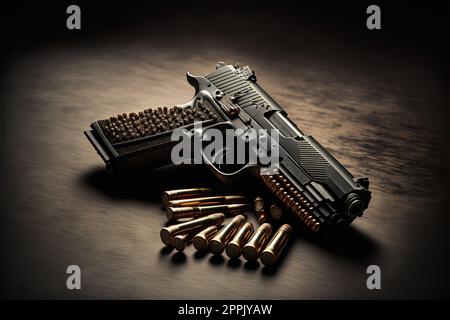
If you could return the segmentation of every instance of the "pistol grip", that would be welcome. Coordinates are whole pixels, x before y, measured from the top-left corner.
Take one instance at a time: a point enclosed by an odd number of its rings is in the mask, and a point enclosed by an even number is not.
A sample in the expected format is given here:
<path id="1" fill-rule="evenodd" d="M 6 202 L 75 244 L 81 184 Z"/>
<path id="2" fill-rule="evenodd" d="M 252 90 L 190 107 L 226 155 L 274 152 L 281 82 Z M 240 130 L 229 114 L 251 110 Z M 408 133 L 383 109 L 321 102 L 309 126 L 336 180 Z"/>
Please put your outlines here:
<path id="1" fill-rule="evenodd" d="M 200 100 L 195 96 L 189 103 L 171 108 L 146 109 L 138 113 L 125 114 L 92 123 L 91 129 L 85 132 L 88 139 L 104 161 L 108 170 L 115 174 L 121 173 L 146 171 L 172 163 L 171 154 L 172 149 L 179 141 L 172 141 L 172 134 L 174 130 L 190 130 L 196 123 L 206 126 L 217 121 L 219 116 L 207 100 Z"/>

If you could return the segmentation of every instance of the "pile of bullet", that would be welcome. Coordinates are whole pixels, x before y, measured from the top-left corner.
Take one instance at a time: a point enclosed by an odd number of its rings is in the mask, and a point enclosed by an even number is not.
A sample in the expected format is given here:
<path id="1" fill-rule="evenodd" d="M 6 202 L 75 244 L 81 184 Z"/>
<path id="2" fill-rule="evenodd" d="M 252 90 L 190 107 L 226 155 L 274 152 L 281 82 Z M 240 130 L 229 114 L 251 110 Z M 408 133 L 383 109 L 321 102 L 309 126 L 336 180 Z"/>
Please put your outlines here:
<path id="1" fill-rule="evenodd" d="M 220 255 L 224 253 L 231 259 L 238 259 L 241 255 L 248 261 L 255 261 L 259 259 L 265 266 L 272 266 L 276 264 L 279 257 L 292 235 L 292 227 L 288 224 L 282 224 L 274 234 L 272 222 L 282 219 L 282 209 L 276 205 L 270 206 L 270 210 L 266 211 L 264 200 L 258 196 L 253 202 L 253 208 L 259 224 L 256 230 L 251 222 L 247 221 L 247 215 L 252 209 L 246 197 L 238 195 L 221 196 L 213 195 L 213 191 L 208 188 L 194 188 L 167 191 L 163 192 L 163 205 L 165 206 L 167 219 L 172 225 L 162 228 L 160 235 L 162 242 L 167 246 L 171 246 L 182 252 L 190 242 L 197 251 L 208 251 L 215 255 Z"/>

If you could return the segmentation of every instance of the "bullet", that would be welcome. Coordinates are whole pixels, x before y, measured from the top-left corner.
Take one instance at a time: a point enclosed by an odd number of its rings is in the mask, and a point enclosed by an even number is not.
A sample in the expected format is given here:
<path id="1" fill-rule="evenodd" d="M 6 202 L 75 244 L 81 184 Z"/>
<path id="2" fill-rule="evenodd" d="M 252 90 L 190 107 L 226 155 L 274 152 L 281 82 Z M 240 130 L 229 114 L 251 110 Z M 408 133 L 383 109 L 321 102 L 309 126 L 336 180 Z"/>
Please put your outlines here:
<path id="1" fill-rule="evenodd" d="M 237 232 L 235 236 L 233 238 L 226 246 L 226 254 L 231 258 L 237 258 L 241 255 L 242 251 L 242 248 L 247 242 L 250 238 L 254 231 L 253 226 L 250 222 L 246 222 Z"/>
<path id="2" fill-rule="evenodd" d="M 255 212 L 259 212 L 258 211 L 264 210 L 264 202 L 262 198 L 260 197 L 256 197 L 254 201 L 254 208 Z"/>
<path id="3" fill-rule="evenodd" d="M 264 223 L 269 222 L 269 216 L 265 210 L 265 207 L 263 199 L 260 197 L 256 197 L 254 201 L 254 209 L 258 219 L 259 224 L 263 224 Z"/>
<path id="4" fill-rule="evenodd" d="M 191 232 L 191 233 L 180 234 L 175 236 L 172 244 L 175 248 L 176 250 L 180 252 L 184 251 L 185 248 L 187 244 L 191 241 L 195 234 L 195 232 Z"/>
<path id="5" fill-rule="evenodd" d="M 283 224 L 276 232 L 265 249 L 263 251 L 260 258 L 262 263 L 267 266 L 271 266 L 275 264 L 280 254 L 285 247 L 293 231 L 291 226 L 288 224 Z"/>
<path id="6" fill-rule="evenodd" d="M 210 240 L 209 244 L 209 248 L 211 252 L 215 255 L 220 255 L 223 251 L 227 243 L 231 240 L 238 230 L 242 224 L 246 221 L 246 217 L 243 215 L 237 215 L 227 224 Z"/>
<path id="7" fill-rule="evenodd" d="M 161 241 L 166 245 L 172 245 L 173 240 L 176 235 L 190 232 L 199 231 L 203 229 L 212 225 L 219 225 L 223 223 L 225 219 L 225 215 L 221 213 L 216 213 L 208 216 L 182 223 L 163 228 L 160 233 Z"/>
<path id="8" fill-rule="evenodd" d="M 208 246 L 209 240 L 213 238 L 218 232 L 218 226 L 211 226 L 203 230 L 196 235 L 194 237 L 192 241 L 194 246 L 197 251 L 204 251 L 208 249 Z"/>
<path id="9" fill-rule="evenodd" d="M 165 207 L 169 201 L 174 200 L 189 198 L 198 197 L 203 197 L 212 194 L 212 189 L 208 188 L 191 188 L 187 189 L 181 189 L 165 191 L 163 194 L 162 198 L 162 202 Z"/>
<path id="10" fill-rule="evenodd" d="M 208 206 L 186 207 L 168 207 L 166 211 L 167 220 L 171 221 L 186 218 L 196 218 L 208 215 L 214 213 L 223 213 L 229 215 L 236 215 L 237 213 L 245 211 L 249 209 L 249 204 L 230 204 L 228 205 L 218 205 Z"/>
<path id="11" fill-rule="evenodd" d="M 247 202 L 247 198 L 243 196 L 230 195 L 232 196 L 218 196 L 204 197 L 188 199 L 174 200 L 168 201 L 167 204 L 168 207 L 185 207 L 208 206 L 213 205 L 230 204 L 243 203 Z"/>
<path id="12" fill-rule="evenodd" d="M 251 261 L 255 261 L 257 260 L 262 249 L 267 243 L 272 232 L 272 226 L 268 223 L 264 223 L 259 227 L 242 250 L 242 254 L 246 260 Z"/>
<path id="13" fill-rule="evenodd" d="M 273 204 L 270 208 L 270 213 L 272 218 L 277 221 L 281 219 L 282 215 L 282 209 L 278 206 L 275 204 Z"/>

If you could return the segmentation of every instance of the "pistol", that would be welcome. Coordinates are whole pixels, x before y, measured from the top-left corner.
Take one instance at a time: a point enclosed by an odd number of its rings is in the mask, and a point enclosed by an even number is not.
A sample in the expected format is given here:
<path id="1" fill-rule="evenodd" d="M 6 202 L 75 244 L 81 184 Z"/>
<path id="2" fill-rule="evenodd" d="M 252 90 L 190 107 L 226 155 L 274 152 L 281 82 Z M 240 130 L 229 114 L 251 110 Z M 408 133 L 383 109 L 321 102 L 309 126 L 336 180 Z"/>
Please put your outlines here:
<path id="1" fill-rule="evenodd" d="M 84 133 L 104 162 L 108 171 L 114 174 L 139 173 L 174 163 L 174 150 L 179 147 L 182 139 L 189 139 L 192 149 L 182 151 L 185 158 L 193 159 L 190 163 L 204 163 L 221 180 L 228 183 L 246 179 L 249 175 L 257 178 L 284 207 L 313 232 L 320 233 L 346 227 L 367 208 L 371 197 L 368 177 L 356 178 L 311 136 L 303 133 L 289 118 L 286 112 L 273 98 L 258 85 L 255 72 L 247 66 L 229 65 L 219 61 L 214 71 L 205 76 L 197 76 L 187 73 L 187 82 L 195 88 L 194 97 L 187 103 L 171 107 L 148 108 L 136 113 L 125 113 L 92 123 Z M 214 142 L 217 132 L 223 133 L 226 141 L 240 141 L 234 145 L 242 147 L 247 156 L 241 157 L 236 148 L 226 143 L 210 152 L 205 151 Z M 276 165 L 269 161 L 251 156 L 252 152 L 259 154 L 261 150 L 271 157 L 276 149 Z M 258 132 L 266 132 L 258 147 L 253 143 L 259 136 Z M 201 162 L 196 161 L 200 156 Z"/>

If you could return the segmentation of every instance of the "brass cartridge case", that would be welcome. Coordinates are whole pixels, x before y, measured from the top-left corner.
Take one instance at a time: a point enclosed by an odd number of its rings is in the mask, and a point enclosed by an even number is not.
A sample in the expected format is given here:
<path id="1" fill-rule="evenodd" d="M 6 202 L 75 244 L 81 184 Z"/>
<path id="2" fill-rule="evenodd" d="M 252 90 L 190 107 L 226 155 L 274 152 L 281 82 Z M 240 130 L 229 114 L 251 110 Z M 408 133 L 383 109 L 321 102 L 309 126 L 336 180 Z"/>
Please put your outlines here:
<path id="1" fill-rule="evenodd" d="M 226 204 L 234 204 L 245 203 L 249 200 L 243 196 L 232 195 L 230 196 L 215 196 L 205 197 L 186 199 L 174 200 L 168 201 L 167 206 L 170 207 L 187 207 L 206 206 Z"/>
<path id="2" fill-rule="evenodd" d="M 249 222 L 245 222 L 242 226 L 237 232 L 235 236 L 232 239 L 226 246 L 226 254 L 231 258 L 237 258 L 241 255 L 242 251 L 242 248 L 247 242 L 250 238 L 253 233 L 254 229 L 252 224 Z"/>
<path id="3" fill-rule="evenodd" d="M 270 214 L 273 219 L 277 221 L 281 219 L 282 215 L 282 209 L 278 206 L 275 204 L 273 204 L 270 208 Z"/>
<path id="4" fill-rule="evenodd" d="M 161 241 L 166 245 L 172 245 L 174 237 L 179 234 L 187 233 L 201 230 L 212 225 L 219 225 L 223 223 L 225 219 L 225 215 L 221 213 L 216 213 L 208 216 L 203 217 L 186 222 L 178 224 L 163 228 L 160 233 Z"/>
<path id="5" fill-rule="evenodd" d="M 248 210 L 249 206 L 248 204 L 226 204 L 222 205 L 203 206 L 189 207 L 167 207 L 166 214 L 168 221 L 172 221 L 181 219 L 186 218 L 196 218 L 208 215 L 214 213 L 223 213 L 229 215 L 235 215 L 240 212 Z"/>
<path id="6" fill-rule="evenodd" d="M 209 248 L 211 252 L 215 255 L 220 255 L 224 250 L 227 243 L 231 240 L 238 230 L 246 220 L 246 217 L 243 215 L 237 215 L 227 224 L 210 240 L 209 244 Z"/>
<path id="7" fill-rule="evenodd" d="M 174 246 L 177 251 L 181 252 L 185 249 L 187 244 L 191 241 L 195 234 L 195 232 L 191 232 L 191 233 L 180 234 L 175 236 L 173 239 L 173 241 L 172 245 Z"/>
<path id="8" fill-rule="evenodd" d="M 265 206 L 263 199 L 260 197 L 256 197 L 254 201 L 254 208 L 255 212 L 257 212 L 263 210 L 264 210 Z"/>
<path id="9" fill-rule="evenodd" d="M 260 197 L 256 197 L 254 201 L 254 209 L 258 219 L 259 224 L 263 224 L 264 223 L 269 222 L 270 218 L 268 214 L 265 209 L 265 205 L 263 199 Z"/>
<path id="10" fill-rule="evenodd" d="M 246 260 L 251 261 L 256 261 L 258 258 L 260 253 L 269 240 L 270 236 L 272 232 L 272 226 L 268 223 L 264 223 L 259 227 L 250 239 L 245 245 L 242 250 L 242 254 Z"/>
<path id="11" fill-rule="evenodd" d="M 276 232 L 266 247 L 261 254 L 260 260 L 263 264 L 267 266 L 271 266 L 275 264 L 280 254 L 285 247 L 288 242 L 291 235 L 293 231 L 291 226 L 288 224 L 283 224 Z"/>
<path id="12" fill-rule="evenodd" d="M 203 230 L 194 236 L 193 240 L 193 244 L 196 250 L 199 251 L 204 251 L 208 249 L 208 244 L 210 239 L 214 237 L 218 232 L 218 226 L 214 225 L 216 226 L 211 226 Z"/>
<path id="13" fill-rule="evenodd" d="M 209 195 L 212 194 L 212 189 L 208 188 L 190 188 L 188 189 L 168 190 L 163 193 L 162 200 L 163 205 L 166 206 L 169 201 L 174 200 L 189 198 L 198 197 L 204 197 Z"/>

